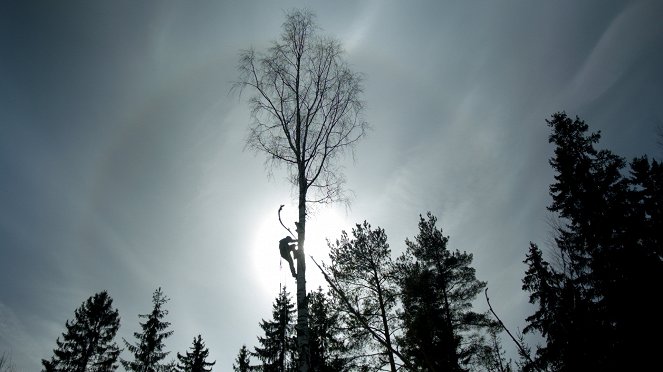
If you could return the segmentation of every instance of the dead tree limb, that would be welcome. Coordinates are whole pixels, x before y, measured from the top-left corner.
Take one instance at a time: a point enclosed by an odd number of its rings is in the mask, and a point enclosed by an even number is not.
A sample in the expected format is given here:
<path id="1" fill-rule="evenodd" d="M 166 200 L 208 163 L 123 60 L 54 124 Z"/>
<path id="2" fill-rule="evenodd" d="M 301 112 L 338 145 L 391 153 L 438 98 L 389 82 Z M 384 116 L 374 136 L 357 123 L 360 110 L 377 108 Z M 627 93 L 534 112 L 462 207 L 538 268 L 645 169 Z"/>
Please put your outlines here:
<path id="1" fill-rule="evenodd" d="M 284 206 L 285 205 L 280 205 L 279 209 L 278 210 L 278 218 L 280 223 L 289 233 L 292 238 L 295 238 L 294 234 L 293 234 L 289 228 L 285 226 L 286 225 L 282 222 L 281 215 L 281 211 Z"/>
<path id="2" fill-rule="evenodd" d="M 314 263 L 319 269 L 327 282 L 335 293 L 337 293 L 341 300 L 345 305 L 350 313 L 358 320 L 364 329 L 370 333 L 372 337 L 384 347 L 400 358 L 405 367 L 410 370 L 414 370 L 412 365 L 399 351 L 394 348 L 389 346 L 387 342 L 376 332 L 371 327 L 361 315 L 358 310 L 354 308 L 344 293 L 332 280 L 327 273 L 315 260 L 312 256 L 309 256 Z"/>
<path id="3" fill-rule="evenodd" d="M 518 348 L 522 356 L 526 357 L 529 362 L 530 362 L 532 367 L 539 371 L 542 371 L 536 367 L 535 362 L 530 358 L 529 354 L 517 339 L 513 335 L 495 312 L 492 307 L 489 300 L 488 293 L 487 295 L 488 288 L 486 288 L 484 292 L 488 306 L 490 311 L 497 320 L 502 328 L 504 329 L 516 345 Z"/>

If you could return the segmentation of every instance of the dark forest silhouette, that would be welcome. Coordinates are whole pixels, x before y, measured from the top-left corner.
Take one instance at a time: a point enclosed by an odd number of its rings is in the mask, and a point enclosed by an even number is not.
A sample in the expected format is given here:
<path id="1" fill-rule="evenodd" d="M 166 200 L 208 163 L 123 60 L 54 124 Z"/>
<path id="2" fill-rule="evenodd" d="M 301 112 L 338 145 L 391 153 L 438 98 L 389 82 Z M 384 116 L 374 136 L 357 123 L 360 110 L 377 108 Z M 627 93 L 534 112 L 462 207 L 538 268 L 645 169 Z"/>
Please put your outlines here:
<path id="1" fill-rule="evenodd" d="M 318 289 L 307 294 L 310 371 L 364 371 L 380 369 L 422 371 L 515 371 L 643 370 L 654 364 L 661 343 L 648 336 L 661 334 L 656 295 L 660 293 L 663 282 L 662 244 L 663 169 L 660 163 L 643 155 L 628 162 L 608 150 L 596 149 L 601 135 L 590 131 L 586 122 L 560 112 L 547 121 L 555 154 L 549 162 L 556 174 L 550 189 L 552 204 L 547 208 L 557 216 L 554 243 L 544 251 L 532 242 L 524 258 L 523 289 L 536 309 L 525 321 L 524 332 L 542 335 L 541 345 L 524 345 L 522 334 L 514 338 L 522 351 L 519 360 L 506 360 L 499 336 L 503 324 L 487 313 L 475 313 L 472 303 L 488 284 L 477 279 L 470 253 L 448 248 L 449 238 L 436 226 L 437 220 L 431 213 L 420 217 L 418 235 L 405 241 L 405 254 L 392 258 L 385 231 L 365 221 L 329 244 L 330 261 L 319 266 L 328 282 L 329 290 Z M 113 339 L 119 327 L 119 315 L 106 291 L 91 296 L 75 311 L 50 360 L 43 360 L 45 371 L 116 371 L 120 351 Z M 165 339 L 173 332 L 165 319 L 167 299 L 159 289 L 153 293 L 153 310 L 141 316 L 144 320 L 133 344 L 123 341 L 133 360 L 120 360 L 126 369 L 140 371 L 211 371 L 214 366 L 199 334 L 190 350 L 178 355 L 180 364 L 166 360 Z M 274 301 L 271 318 L 259 322 L 264 334 L 258 335 L 256 347 L 241 346 L 233 367 L 234 371 L 295 371 L 300 369 L 296 333 L 295 303 L 284 287 Z M 3 369 L 12 370 L 7 356 L 3 355 Z"/>
<path id="2" fill-rule="evenodd" d="M 556 146 L 550 164 L 555 171 L 555 182 L 549 187 L 553 202 L 547 209 L 558 216 L 555 243 L 551 250 L 551 260 L 546 260 L 543 253 L 536 244 L 531 244 L 525 263 L 529 266 L 523 281 L 523 290 L 530 292 L 530 302 L 537 306 L 537 311 L 527 318 L 526 332 L 540 332 L 546 339 L 546 344 L 537 348 L 535 364 L 539 368 L 557 370 L 644 370 L 655 364 L 655 353 L 663 343 L 652 341 L 651 335 L 659 335 L 663 327 L 656 319 L 660 312 L 657 297 L 663 287 L 663 221 L 663 169 L 660 163 L 645 156 L 634 159 L 627 165 L 625 160 L 609 151 L 596 149 L 601 133 L 590 132 L 587 124 L 578 118 L 572 119 L 562 112 L 554 114 L 547 122 L 552 131 L 548 141 Z"/>

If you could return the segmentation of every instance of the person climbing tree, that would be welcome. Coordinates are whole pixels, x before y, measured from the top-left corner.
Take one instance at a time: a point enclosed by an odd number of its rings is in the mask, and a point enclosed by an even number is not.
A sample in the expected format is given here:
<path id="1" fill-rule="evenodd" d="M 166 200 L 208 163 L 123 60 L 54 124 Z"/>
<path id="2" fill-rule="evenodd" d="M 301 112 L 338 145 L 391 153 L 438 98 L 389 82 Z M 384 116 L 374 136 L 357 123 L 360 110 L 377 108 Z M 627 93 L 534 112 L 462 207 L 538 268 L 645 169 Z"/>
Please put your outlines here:
<path id="1" fill-rule="evenodd" d="M 286 260 L 289 264 L 290 269 L 292 274 L 292 276 L 296 278 L 296 272 L 295 267 L 293 261 L 293 255 L 292 257 L 291 252 L 296 256 L 297 250 L 296 252 L 295 247 L 297 245 L 297 241 L 290 236 L 287 236 L 279 241 L 279 249 L 281 257 Z"/>
<path id="2" fill-rule="evenodd" d="M 240 52 L 238 68 L 239 76 L 232 89 L 238 93 L 246 92 L 253 119 L 247 139 L 247 148 L 267 154 L 267 164 L 287 168 L 288 178 L 296 189 L 298 210 L 296 290 L 297 306 L 297 340 L 300 372 L 308 372 L 310 364 L 305 245 L 307 225 L 311 203 L 349 202 L 344 186 L 345 182 L 340 162 L 342 154 L 351 154 L 355 144 L 365 135 L 368 125 L 363 116 L 362 75 L 353 71 L 347 61 L 340 42 L 320 33 L 311 11 L 295 9 L 287 12 L 281 36 L 263 52 L 250 48 Z"/>

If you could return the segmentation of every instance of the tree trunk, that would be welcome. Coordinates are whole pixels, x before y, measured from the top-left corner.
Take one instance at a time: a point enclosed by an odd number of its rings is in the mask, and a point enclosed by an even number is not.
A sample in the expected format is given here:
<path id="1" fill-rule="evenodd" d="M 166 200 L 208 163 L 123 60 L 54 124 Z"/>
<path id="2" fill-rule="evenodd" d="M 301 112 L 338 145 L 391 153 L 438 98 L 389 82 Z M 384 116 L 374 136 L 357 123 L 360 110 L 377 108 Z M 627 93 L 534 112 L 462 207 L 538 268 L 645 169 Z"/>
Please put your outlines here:
<path id="1" fill-rule="evenodd" d="M 375 270 L 374 268 L 375 280 L 377 285 L 379 305 L 385 334 L 385 342 L 387 346 L 387 350 L 390 367 L 392 372 L 396 372 L 396 368 L 395 361 L 393 353 L 393 347 L 391 341 L 390 332 L 388 324 L 386 312 L 385 305 L 380 284 Z"/>
<path id="2" fill-rule="evenodd" d="M 306 292 L 306 269 L 304 245 L 305 241 L 306 211 L 306 179 L 300 174 L 299 217 L 299 222 L 297 230 L 298 240 L 297 269 L 297 331 L 297 341 L 299 357 L 299 372 L 308 372 L 310 364 L 309 345 L 308 308 Z"/>
<path id="3" fill-rule="evenodd" d="M 442 291 L 445 307 L 444 311 L 447 325 L 447 330 L 446 335 L 447 339 L 446 343 L 448 349 L 447 354 L 449 365 L 454 371 L 461 371 L 458 361 L 458 356 L 455 341 L 455 331 L 453 327 L 452 315 L 448 295 L 448 282 L 444 276 L 445 274 L 442 267 L 442 260 L 437 254 L 438 258 L 436 263 L 440 284 Z"/>

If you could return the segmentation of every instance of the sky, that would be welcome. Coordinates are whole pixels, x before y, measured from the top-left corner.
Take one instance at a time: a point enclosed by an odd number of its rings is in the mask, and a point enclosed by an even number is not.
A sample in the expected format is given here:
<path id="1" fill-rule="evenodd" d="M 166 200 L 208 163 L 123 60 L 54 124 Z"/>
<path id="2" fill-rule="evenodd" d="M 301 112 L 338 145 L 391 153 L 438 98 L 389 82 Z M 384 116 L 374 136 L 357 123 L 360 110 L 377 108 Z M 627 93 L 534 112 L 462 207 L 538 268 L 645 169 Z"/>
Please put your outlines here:
<path id="1" fill-rule="evenodd" d="M 521 287 L 529 241 L 549 248 L 552 233 L 548 190 L 553 174 L 547 162 L 552 153 L 545 119 L 558 110 L 579 116 L 602 133 L 601 145 L 629 159 L 644 154 L 661 158 L 656 133 L 663 124 L 663 3 L 659 1 L 339 1 L 162 1 L 2 1 L 0 7 L 0 353 L 11 355 L 18 371 L 39 371 L 41 358 L 50 358 L 55 341 L 82 302 L 95 293 L 107 289 L 122 317 L 117 342 L 139 330 L 138 315 L 150 312 L 152 292 L 159 286 L 170 299 L 166 306 L 174 335 L 165 341 L 172 357 L 189 349 L 194 336 L 201 334 L 219 371 L 230 369 L 241 345 L 256 346 L 260 319 L 271 317 L 271 306 L 280 286 L 296 287 L 286 264 L 281 268 L 276 244 L 286 234 L 276 219 L 279 205 L 285 204 L 283 218 L 291 227 L 297 216 L 294 194 L 283 169 L 266 170 L 264 155 L 244 149 L 251 117 L 246 101 L 229 91 L 237 73 L 239 51 L 251 47 L 263 50 L 280 35 L 285 10 L 306 7 L 315 13 L 322 33 L 340 40 L 352 69 L 364 74 L 365 118 L 372 128 L 351 157 L 341 160 L 353 204 L 317 207 L 307 225 L 307 252 L 323 262 L 327 256 L 326 238 L 333 239 L 363 220 L 386 230 L 394 258 L 404 250 L 404 240 L 416 236 L 419 215 L 432 211 L 449 240 L 449 248 L 473 253 L 477 278 L 487 282 L 493 307 L 512 331 L 522 330 L 533 309 Z M 310 290 L 324 283 L 309 260 L 307 285 Z M 476 308 L 486 310 L 485 301 L 479 297 Z"/>

